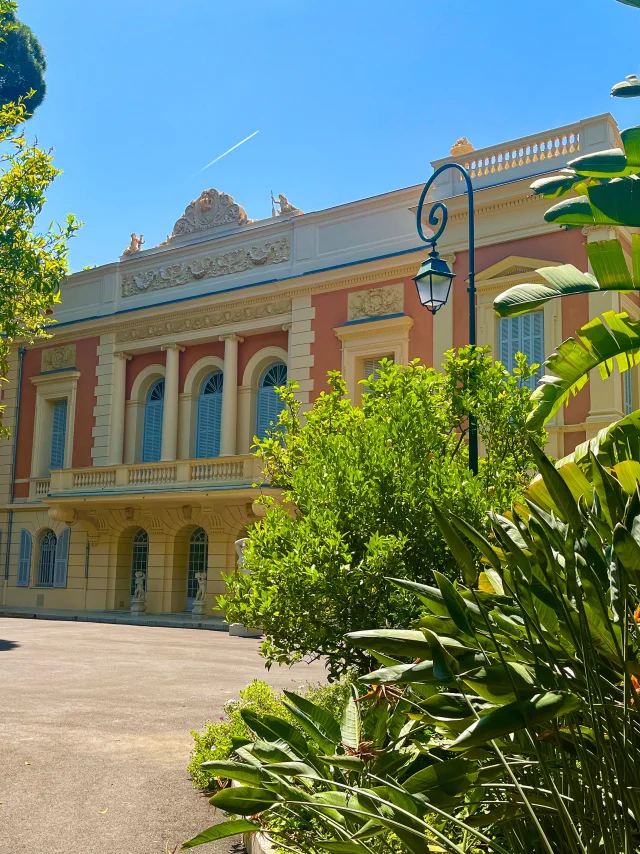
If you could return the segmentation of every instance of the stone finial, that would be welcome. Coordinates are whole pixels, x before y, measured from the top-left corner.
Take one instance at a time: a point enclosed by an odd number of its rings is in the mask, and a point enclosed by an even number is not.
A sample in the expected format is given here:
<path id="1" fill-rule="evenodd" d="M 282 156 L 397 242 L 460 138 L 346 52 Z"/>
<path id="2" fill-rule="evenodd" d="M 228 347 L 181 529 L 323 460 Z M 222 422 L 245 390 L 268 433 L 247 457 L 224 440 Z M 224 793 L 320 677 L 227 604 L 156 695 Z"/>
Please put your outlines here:
<path id="1" fill-rule="evenodd" d="M 452 147 L 450 153 L 453 156 L 463 155 L 472 153 L 475 149 L 474 147 L 466 137 L 462 137 L 457 140 Z"/>

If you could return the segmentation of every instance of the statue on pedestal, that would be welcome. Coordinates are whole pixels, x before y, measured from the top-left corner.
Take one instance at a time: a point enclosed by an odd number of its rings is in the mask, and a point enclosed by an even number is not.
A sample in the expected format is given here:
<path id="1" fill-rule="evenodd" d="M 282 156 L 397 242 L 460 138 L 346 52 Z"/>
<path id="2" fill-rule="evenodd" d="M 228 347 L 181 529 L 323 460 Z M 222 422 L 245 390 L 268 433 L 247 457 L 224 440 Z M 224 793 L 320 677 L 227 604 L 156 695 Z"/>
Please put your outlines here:
<path id="1" fill-rule="evenodd" d="M 191 612 L 193 617 L 201 618 L 206 612 L 206 597 L 207 573 L 203 571 L 199 571 L 194 574 L 194 577 L 198 585 L 195 598 L 195 602 Z"/>
<path id="2" fill-rule="evenodd" d="M 278 194 L 278 201 L 274 197 L 272 192 L 271 194 L 272 208 L 272 216 L 281 216 L 287 214 L 298 215 L 303 213 L 303 211 L 293 205 L 288 200 L 284 194 Z M 280 209 L 276 211 L 275 207 L 277 205 Z"/>
<path id="3" fill-rule="evenodd" d="M 130 244 L 126 248 L 123 253 L 121 257 L 127 257 L 133 254 L 140 252 L 144 243 L 144 235 L 142 234 L 138 237 L 136 233 L 132 233 Z"/>
<path id="4" fill-rule="evenodd" d="M 136 570 L 134 577 L 134 592 L 131 604 L 131 613 L 143 613 L 146 609 L 146 573 L 140 570 Z"/>

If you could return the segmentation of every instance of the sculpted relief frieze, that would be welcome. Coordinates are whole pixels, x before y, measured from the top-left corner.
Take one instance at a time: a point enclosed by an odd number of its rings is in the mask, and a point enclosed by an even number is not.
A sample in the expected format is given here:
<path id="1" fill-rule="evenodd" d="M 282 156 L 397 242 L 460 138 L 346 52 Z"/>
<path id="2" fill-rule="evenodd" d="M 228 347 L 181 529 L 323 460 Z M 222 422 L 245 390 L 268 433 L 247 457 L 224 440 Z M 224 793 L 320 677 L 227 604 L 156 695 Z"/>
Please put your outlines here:
<path id="1" fill-rule="evenodd" d="M 76 347 L 74 343 L 70 345 L 51 348 L 42 350 L 41 365 L 41 372 L 45 372 L 75 367 L 76 359 Z"/>
<path id="2" fill-rule="evenodd" d="M 285 299 L 277 301 L 251 306 L 222 309 L 191 317 L 148 324 L 131 329 L 122 330 L 116 333 L 116 339 L 118 343 L 125 343 L 207 329 L 250 321 L 291 314 L 291 300 Z"/>
<path id="3" fill-rule="evenodd" d="M 175 224 L 172 237 L 184 235 L 213 228 L 234 225 L 240 226 L 247 223 L 248 219 L 245 211 L 232 197 L 215 189 L 211 188 L 202 192 L 199 198 L 188 205 L 183 215 Z"/>
<path id="4" fill-rule="evenodd" d="M 124 274 L 122 282 L 122 297 L 135 296 L 149 292 L 186 285 L 203 280 L 245 272 L 253 269 L 288 262 L 291 256 L 291 246 L 288 236 L 275 240 L 214 255 L 200 257 L 193 260 L 139 273 Z"/>
<path id="5" fill-rule="evenodd" d="M 362 320 L 371 318 L 403 313 L 404 309 L 404 287 L 402 283 L 350 293 L 348 297 L 348 321 Z"/>

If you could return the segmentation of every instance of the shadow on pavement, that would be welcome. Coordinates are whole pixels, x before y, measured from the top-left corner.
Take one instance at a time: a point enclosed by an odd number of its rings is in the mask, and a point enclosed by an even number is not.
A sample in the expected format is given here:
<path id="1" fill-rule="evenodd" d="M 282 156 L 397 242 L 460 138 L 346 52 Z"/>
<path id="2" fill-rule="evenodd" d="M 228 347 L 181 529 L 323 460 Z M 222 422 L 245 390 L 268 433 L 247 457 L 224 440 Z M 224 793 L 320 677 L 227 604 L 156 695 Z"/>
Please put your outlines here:
<path id="1" fill-rule="evenodd" d="M 0 639 L 0 651 L 9 651 L 19 647 L 18 643 L 10 640 Z"/>

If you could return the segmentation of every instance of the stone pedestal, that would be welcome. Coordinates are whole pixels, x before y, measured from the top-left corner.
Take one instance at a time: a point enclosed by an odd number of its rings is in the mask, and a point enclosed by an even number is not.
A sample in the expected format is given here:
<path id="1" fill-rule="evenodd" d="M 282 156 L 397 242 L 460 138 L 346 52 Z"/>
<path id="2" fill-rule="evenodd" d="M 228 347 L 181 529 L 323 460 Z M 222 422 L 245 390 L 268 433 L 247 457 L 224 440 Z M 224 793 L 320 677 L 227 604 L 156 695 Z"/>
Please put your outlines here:
<path id="1" fill-rule="evenodd" d="M 206 618 L 207 611 L 206 602 L 204 601 L 196 601 L 193 607 L 191 612 L 194 619 L 202 620 Z"/>
<path id="2" fill-rule="evenodd" d="M 251 638 L 260 638 L 264 635 L 261 629 L 249 629 L 242 624 L 236 623 L 229 625 L 229 636 Z"/>
<path id="3" fill-rule="evenodd" d="M 131 614 L 141 614 L 146 612 L 146 601 L 142 600 L 138 601 L 139 600 L 135 600 L 131 603 L 130 610 Z"/>

